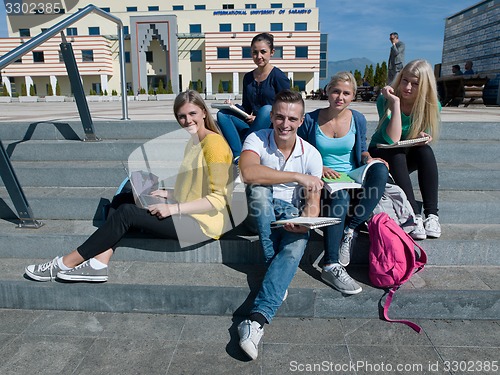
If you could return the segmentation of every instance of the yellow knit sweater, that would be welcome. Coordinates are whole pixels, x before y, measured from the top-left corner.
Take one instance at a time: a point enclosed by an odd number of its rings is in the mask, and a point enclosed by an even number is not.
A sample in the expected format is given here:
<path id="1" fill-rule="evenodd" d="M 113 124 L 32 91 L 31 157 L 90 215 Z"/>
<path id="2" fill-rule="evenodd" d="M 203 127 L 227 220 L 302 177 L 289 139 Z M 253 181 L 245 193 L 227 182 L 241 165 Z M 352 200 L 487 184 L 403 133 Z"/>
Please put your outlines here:
<path id="1" fill-rule="evenodd" d="M 206 213 L 196 214 L 189 214 L 197 220 L 204 234 L 217 240 L 223 233 L 231 228 L 227 208 L 232 192 L 232 153 L 226 141 L 220 134 L 209 134 L 199 143 L 195 145 L 191 139 L 186 146 L 182 163 L 175 183 L 174 198 L 181 203 L 188 202 L 206 197 L 214 208 Z"/>

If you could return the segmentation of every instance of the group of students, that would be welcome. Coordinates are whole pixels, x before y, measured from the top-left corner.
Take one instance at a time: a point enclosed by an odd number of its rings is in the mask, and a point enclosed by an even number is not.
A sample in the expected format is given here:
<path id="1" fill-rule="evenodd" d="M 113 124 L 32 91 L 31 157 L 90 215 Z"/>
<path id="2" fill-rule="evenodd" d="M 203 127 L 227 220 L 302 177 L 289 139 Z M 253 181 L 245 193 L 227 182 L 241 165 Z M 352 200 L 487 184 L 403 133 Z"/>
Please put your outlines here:
<path id="1" fill-rule="evenodd" d="M 108 263 L 119 240 L 130 230 L 141 230 L 163 238 L 179 238 L 176 229 L 183 228 L 203 241 L 217 239 L 226 231 L 230 220 L 227 209 L 230 198 L 234 164 L 238 164 L 246 192 L 248 208 L 247 226 L 259 235 L 267 269 L 249 316 L 238 327 L 241 348 L 252 359 L 257 358 L 259 344 L 266 323 L 270 323 L 287 295 L 289 285 L 295 274 L 308 242 L 309 229 L 290 223 L 278 228 L 271 227 L 272 221 L 300 216 L 336 216 L 342 222 L 324 228 L 324 255 L 321 277 L 328 284 L 345 294 L 357 294 L 363 289 L 348 274 L 345 268 L 349 263 L 356 230 L 366 221 L 381 198 L 390 172 L 394 182 L 402 188 L 416 215 L 415 229 L 410 233 L 414 238 L 439 237 L 441 233 L 438 215 L 438 172 L 435 157 L 429 143 L 438 132 L 440 107 L 432 68 L 425 60 L 415 60 L 406 65 L 391 84 L 383 88 L 377 102 L 380 121 L 368 147 L 366 143 L 366 118 L 360 113 L 348 108 L 356 93 L 356 81 L 350 72 L 337 73 L 327 86 L 329 107 L 306 113 L 302 94 L 290 90 L 289 80 L 284 73 L 269 62 L 274 50 L 272 34 L 263 33 L 252 38 L 251 51 L 256 68 L 244 76 L 242 108 L 250 115 L 246 120 L 229 111 L 219 111 L 215 123 L 204 101 L 197 92 L 189 90 L 178 95 L 174 102 L 174 114 L 177 121 L 191 136 L 184 153 L 184 158 L 173 190 L 157 190 L 151 194 L 164 198 L 166 203 L 154 204 L 145 210 L 136 206 L 132 193 L 117 194 L 112 203 L 113 209 L 106 222 L 79 247 L 70 253 L 47 262 L 26 267 L 25 274 L 35 280 L 106 281 L 108 277 Z M 359 191 L 339 190 L 333 194 L 325 193 L 323 178 L 335 179 L 342 174 L 371 163 L 376 159 L 382 162 L 371 165 Z M 389 144 L 427 134 L 430 139 L 415 147 L 380 149 L 378 143 Z M 414 195 L 409 174 L 416 170 L 422 197 L 424 220 Z"/>

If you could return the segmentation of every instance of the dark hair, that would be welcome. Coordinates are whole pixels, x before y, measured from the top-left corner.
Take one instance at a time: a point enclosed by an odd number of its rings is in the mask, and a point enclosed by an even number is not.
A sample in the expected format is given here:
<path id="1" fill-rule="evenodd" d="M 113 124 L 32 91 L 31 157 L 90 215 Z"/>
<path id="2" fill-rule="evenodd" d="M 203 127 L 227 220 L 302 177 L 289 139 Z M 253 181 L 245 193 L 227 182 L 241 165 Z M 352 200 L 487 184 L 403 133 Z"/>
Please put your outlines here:
<path id="1" fill-rule="evenodd" d="M 460 66 L 458 65 L 453 65 L 452 68 L 460 70 Z"/>
<path id="2" fill-rule="evenodd" d="M 391 35 L 389 36 L 394 36 L 399 38 L 399 36 L 397 32 L 393 32 L 389 34 Z"/>
<path id="3" fill-rule="evenodd" d="M 278 102 L 292 104 L 296 103 L 300 103 L 302 107 L 302 115 L 304 114 L 305 110 L 305 104 L 301 93 L 287 89 L 285 89 L 276 94 L 275 99 L 273 105 L 273 111 L 275 106 Z"/>
<path id="4" fill-rule="evenodd" d="M 254 43 L 263 41 L 267 43 L 269 46 L 271 51 L 274 50 L 274 37 L 272 34 L 268 33 L 260 33 L 253 37 L 252 42 L 251 40 L 251 45 L 255 44 Z"/>

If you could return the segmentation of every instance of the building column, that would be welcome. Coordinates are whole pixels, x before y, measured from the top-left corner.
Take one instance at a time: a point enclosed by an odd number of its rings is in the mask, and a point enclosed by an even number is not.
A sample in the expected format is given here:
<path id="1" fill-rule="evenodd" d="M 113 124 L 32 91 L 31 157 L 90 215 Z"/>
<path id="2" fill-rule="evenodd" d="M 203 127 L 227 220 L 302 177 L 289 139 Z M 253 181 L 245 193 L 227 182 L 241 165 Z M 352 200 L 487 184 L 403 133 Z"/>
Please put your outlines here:
<path id="1" fill-rule="evenodd" d="M 52 88 L 53 94 L 54 96 L 57 95 L 56 93 L 57 77 L 52 75 L 50 77 L 50 84 Z"/>
<path id="2" fill-rule="evenodd" d="M 293 80 L 294 74 L 293 72 L 288 72 L 288 78 L 293 85 Z"/>
<path id="3" fill-rule="evenodd" d="M 30 93 L 30 89 L 31 85 L 34 85 L 31 76 L 25 76 L 25 82 L 26 86 L 27 96 L 31 96 Z"/>
<path id="4" fill-rule="evenodd" d="M 205 86 L 206 90 L 206 95 L 211 95 L 213 94 L 212 89 L 212 75 L 210 72 L 206 72 L 206 82 Z"/>
<path id="5" fill-rule="evenodd" d="M 237 72 L 233 72 L 233 93 L 235 96 L 239 94 L 239 73 Z"/>
<path id="6" fill-rule="evenodd" d="M 6 85 L 5 86 L 10 96 L 12 96 L 12 90 L 11 83 L 9 78 L 3 75 L 2 76 L 2 85 Z"/>
<path id="7" fill-rule="evenodd" d="M 314 74 L 313 83 L 313 87 L 314 91 L 318 90 L 319 88 L 319 84 L 320 80 L 319 75 L 319 71 L 315 71 Z"/>
<path id="8" fill-rule="evenodd" d="M 111 94 L 108 90 L 108 76 L 106 74 L 100 75 L 101 86 L 101 90 L 103 94 L 106 90 L 108 93 L 108 95 L 112 95 Z"/>

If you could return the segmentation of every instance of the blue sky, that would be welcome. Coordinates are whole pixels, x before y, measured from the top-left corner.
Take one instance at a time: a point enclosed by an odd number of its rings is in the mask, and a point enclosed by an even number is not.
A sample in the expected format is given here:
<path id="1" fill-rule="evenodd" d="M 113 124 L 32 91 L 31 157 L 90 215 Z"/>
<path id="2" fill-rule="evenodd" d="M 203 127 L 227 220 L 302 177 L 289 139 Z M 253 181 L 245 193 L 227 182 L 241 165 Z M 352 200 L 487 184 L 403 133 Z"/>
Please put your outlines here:
<path id="1" fill-rule="evenodd" d="M 405 58 L 406 62 L 419 58 L 427 59 L 432 65 L 441 62 L 445 23 L 444 19 L 480 2 L 479 0 L 422 0 L 418 1 L 404 0 L 386 0 L 382 1 L 364 0 L 349 0 L 340 2 L 331 0 L 317 0 L 317 5 L 320 10 L 320 28 L 322 33 L 328 33 L 329 62 L 364 56 L 375 63 L 387 61 L 390 48 L 389 33 L 398 32 L 401 41 L 405 42 L 406 46 Z"/>
<path id="2" fill-rule="evenodd" d="M 404 0 L 386 0 L 382 1 L 364 0 L 349 0 L 340 2 L 331 0 L 317 0 L 316 4 L 320 10 L 321 32 L 329 34 L 329 61 L 335 61 L 358 57 L 366 57 L 375 63 L 387 60 L 390 48 L 389 33 L 395 31 L 399 33 L 401 39 L 406 45 L 406 62 L 420 57 L 426 59 L 433 65 L 441 61 L 443 40 L 445 24 L 444 19 L 462 10 L 478 3 L 480 0 L 422 0 L 418 1 Z M 0 1 L 0 36 L 6 36 L 4 1 Z"/>

